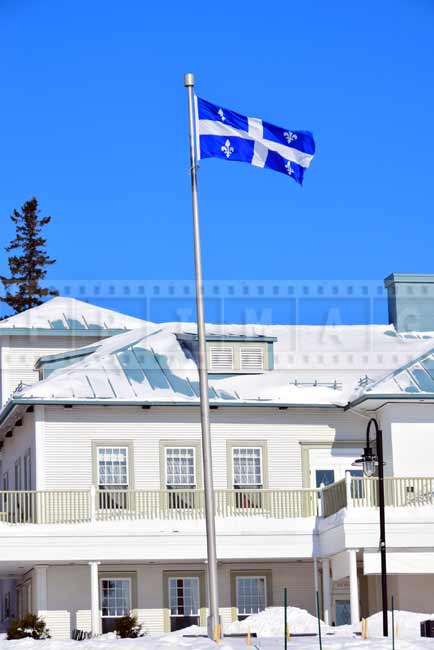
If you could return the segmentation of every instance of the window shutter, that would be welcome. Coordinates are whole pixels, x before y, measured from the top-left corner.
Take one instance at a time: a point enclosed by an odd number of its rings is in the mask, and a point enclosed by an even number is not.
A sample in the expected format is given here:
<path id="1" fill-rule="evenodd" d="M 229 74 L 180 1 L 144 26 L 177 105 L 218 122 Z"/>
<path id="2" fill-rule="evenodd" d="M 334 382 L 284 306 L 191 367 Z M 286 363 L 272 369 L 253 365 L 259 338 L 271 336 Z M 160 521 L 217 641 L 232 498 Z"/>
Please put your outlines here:
<path id="1" fill-rule="evenodd" d="M 210 369 L 214 370 L 218 370 L 225 371 L 233 369 L 233 347 L 227 347 L 211 346 L 210 349 Z"/>
<path id="2" fill-rule="evenodd" d="M 240 366 L 241 370 L 251 371 L 260 370 L 264 370 L 264 359 L 263 348 L 259 347 L 255 347 L 242 347 L 240 350 Z"/>

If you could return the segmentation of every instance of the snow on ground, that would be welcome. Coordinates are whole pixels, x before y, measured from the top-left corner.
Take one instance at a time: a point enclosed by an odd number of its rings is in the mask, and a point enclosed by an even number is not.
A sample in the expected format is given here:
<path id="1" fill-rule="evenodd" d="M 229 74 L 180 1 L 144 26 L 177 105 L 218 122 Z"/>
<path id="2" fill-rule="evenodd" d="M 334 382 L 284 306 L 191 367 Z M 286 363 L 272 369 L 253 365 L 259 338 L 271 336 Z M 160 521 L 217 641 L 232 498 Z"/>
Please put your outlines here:
<path id="1" fill-rule="evenodd" d="M 25 639 L 17 641 L 8 641 L 0 634 L 0 650 L 217 650 L 215 643 L 204 637 L 205 629 L 193 626 L 180 631 L 163 635 L 150 635 L 137 639 L 117 639 L 114 634 L 108 634 L 98 638 L 79 642 L 70 640 L 54 640 L 36 641 L 32 639 Z M 283 631 L 283 607 L 272 607 L 243 621 L 233 623 L 224 630 L 226 634 L 246 634 L 249 627 L 252 632 L 257 632 L 258 638 L 252 637 L 252 647 L 248 649 L 245 636 L 239 637 L 226 636 L 218 646 L 218 650 L 284 650 Z M 381 634 L 382 626 L 382 619 L 380 611 L 368 618 L 368 639 L 364 640 L 356 632 L 360 632 L 360 625 L 350 626 L 330 627 L 321 622 L 322 640 L 322 650 L 392 650 L 392 637 L 384 639 Z M 395 611 L 395 620 L 397 634 L 395 644 L 396 650 L 434 650 L 434 639 L 420 637 L 420 622 L 429 618 L 434 618 L 434 615 L 404 611 Z M 292 636 L 288 643 L 288 650 L 319 650 L 317 619 L 306 611 L 295 607 L 288 607 L 288 624 L 292 635 L 303 634 L 312 636 Z M 391 614 L 389 613 L 390 629 L 391 633 Z"/>
<path id="2" fill-rule="evenodd" d="M 207 638 L 187 638 L 175 633 L 161 637 L 150 636 L 138 639 L 126 639 L 122 640 L 104 637 L 85 641 L 61 641 L 55 640 L 37 641 L 30 639 L 25 639 L 18 641 L 10 641 L 0 640 L 0 650 L 176 650 L 239 650 L 249 650 L 245 638 L 227 638 L 218 646 Z M 323 650 L 391 650 L 392 646 L 391 638 L 372 637 L 362 641 L 361 637 L 331 636 L 325 635 L 322 640 Z M 416 639 L 398 639 L 395 644 L 396 650 L 432 650 L 434 646 L 434 639 L 414 638 Z M 292 637 L 288 642 L 288 650 L 319 650 L 319 642 L 317 637 Z M 251 650 L 283 650 L 284 645 L 282 637 L 278 638 L 253 638 Z"/>
<path id="3" fill-rule="evenodd" d="M 248 629 L 252 632 L 256 632 L 258 637 L 279 637 L 283 635 L 284 621 L 284 607 L 270 607 L 265 610 L 257 614 L 251 616 L 242 621 L 236 621 L 225 628 L 225 632 L 229 634 L 240 633 L 247 633 Z M 287 607 L 287 622 L 291 634 L 302 634 L 311 633 L 316 634 L 318 631 L 318 619 L 305 610 L 295 607 Z M 335 631 L 337 629 L 328 626 L 323 622 L 321 622 L 321 628 L 323 633 Z"/>
<path id="4" fill-rule="evenodd" d="M 421 621 L 434 619 L 434 614 L 419 613 L 402 610 L 397 610 L 394 612 L 395 630 L 397 627 L 397 632 L 398 638 L 414 639 L 420 637 L 420 625 Z M 382 636 L 382 613 L 378 612 L 367 619 L 368 623 L 368 635 L 378 636 Z M 392 623 L 392 615 L 389 611 L 389 630 L 391 635 Z M 358 624 L 352 627 L 356 631 L 360 631 L 362 625 Z M 431 642 L 434 649 L 434 638 Z"/>

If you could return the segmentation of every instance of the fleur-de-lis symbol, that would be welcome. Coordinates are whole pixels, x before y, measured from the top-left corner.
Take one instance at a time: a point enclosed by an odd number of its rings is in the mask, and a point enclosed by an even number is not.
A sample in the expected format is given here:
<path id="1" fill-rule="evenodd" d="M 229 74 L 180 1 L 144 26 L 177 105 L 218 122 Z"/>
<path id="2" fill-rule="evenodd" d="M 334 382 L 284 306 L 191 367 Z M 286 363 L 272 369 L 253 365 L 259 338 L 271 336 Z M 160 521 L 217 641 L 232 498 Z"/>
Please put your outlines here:
<path id="1" fill-rule="evenodd" d="M 284 134 L 283 134 L 289 144 L 292 144 L 290 143 L 298 138 L 298 137 L 296 134 L 290 131 L 285 131 Z"/>
<path id="2" fill-rule="evenodd" d="M 224 146 L 221 147 L 221 151 L 225 154 L 226 158 L 229 158 L 232 154 L 234 152 L 234 148 L 232 147 L 229 139 L 228 138 L 225 142 Z"/>
<path id="3" fill-rule="evenodd" d="M 221 108 L 218 110 L 218 114 L 223 122 L 227 119 L 225 118 L 223 110 Z"/>
<path id="4" fill-rule="evenodd" d="M 295 172 L 294 171 L 291 166 L 290 161 L 288 161 L 285 165 L 285 167 L 287 171 L 288 175 L 292 176 L 291 175 Z"/>

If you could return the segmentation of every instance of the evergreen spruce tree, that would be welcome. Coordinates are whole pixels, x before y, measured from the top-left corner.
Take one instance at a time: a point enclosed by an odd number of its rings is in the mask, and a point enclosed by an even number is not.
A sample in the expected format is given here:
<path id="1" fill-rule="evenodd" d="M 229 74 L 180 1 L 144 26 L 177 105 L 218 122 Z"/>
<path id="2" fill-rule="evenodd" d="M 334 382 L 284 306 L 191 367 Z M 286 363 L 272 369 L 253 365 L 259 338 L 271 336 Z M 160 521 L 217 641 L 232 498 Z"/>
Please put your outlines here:
<path id="1" fill-rule="evenodd" d="M 40 283 L 46 276 L 48 266 L 54 264 L 56 260 L 49 258 L 46 249 L 46 240 L 41 234 L 42 230 L 51 220 L 51 216 L 41 217 L 37 199 L 34 197 L 22 205 L 21 211 L 15 210 L 10 217 L 16 228 L 16 236 L 5 249 L 7 252 L 16 251 L 14 255 L 8 257 L 10 276 L 6 277 L 0 275 L 0 279 L 5 289 L 5 295 L 0 300 L 8 304 L 16 314 L 41 304 L 44 297 L 58 295 L 58 292 L 42 287 Z"/>

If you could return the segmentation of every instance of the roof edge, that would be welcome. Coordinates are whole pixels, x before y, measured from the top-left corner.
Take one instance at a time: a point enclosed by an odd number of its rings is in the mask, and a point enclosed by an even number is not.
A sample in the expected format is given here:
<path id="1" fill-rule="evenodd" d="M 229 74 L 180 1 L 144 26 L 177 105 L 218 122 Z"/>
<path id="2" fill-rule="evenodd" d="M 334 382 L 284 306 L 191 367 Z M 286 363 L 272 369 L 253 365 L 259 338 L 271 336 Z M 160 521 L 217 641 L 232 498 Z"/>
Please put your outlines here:
<path id="1" fill-rule="evenodd" d="M 109 337 L 128 332 L 132 330 L 120 328 L 114 329 L 101 328 L 85 329 L 56 329 L 40 328 L 12 327 L 4 328 L 0 327 L 0 336 L 64 336 L 87 337 Z"/>
<path id="2" fill-rule="evenodd" d="M 430 399 L 434 401 L 434 393 L 426 393 L 400 394 L 397 395 L 393 394 L 377 394 L 373 393 L 369 395 L 365 394 L 353 401 L 348 402 L 348 404 L 344 406 L 344 410 L 346 411 L 351 409 L 366 401 L 373 400 L 383 400 L 388 402 L 395 401 L 421 401 Z"/>
<path id="3" fill-rule="evenodd" d="M 0 414 L 0 426 L 14 408 L 22 405 L 61 406 L 65 405 L 78 406 L 135 406 L 139 407 L 143 406 L 156 407 L 200 407 L 200 401 L 191 402 L 147 401 L 136 401 L 120 400 L 116 401 L 92 400 L 52 399 L 27 398 L 12 398 L 3 408 Z M 225 401 L 210 401 L 211 410 L 213 407 L 260 408 L 278 408 L 282 409 L 297 408 L 333 408 L 342 409 L 347 408 L 343 405 L 318 403 L 294 403 L 262 402 L 244 402 L 240 403 Z"/>

